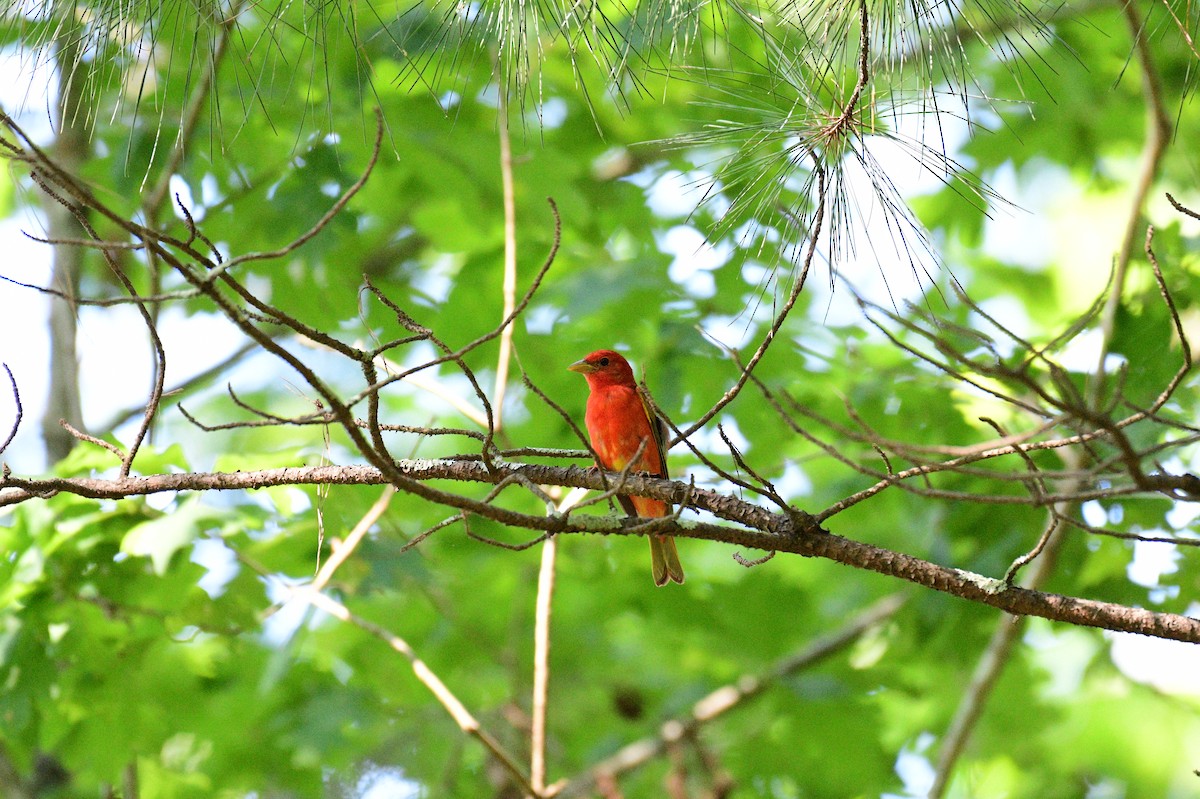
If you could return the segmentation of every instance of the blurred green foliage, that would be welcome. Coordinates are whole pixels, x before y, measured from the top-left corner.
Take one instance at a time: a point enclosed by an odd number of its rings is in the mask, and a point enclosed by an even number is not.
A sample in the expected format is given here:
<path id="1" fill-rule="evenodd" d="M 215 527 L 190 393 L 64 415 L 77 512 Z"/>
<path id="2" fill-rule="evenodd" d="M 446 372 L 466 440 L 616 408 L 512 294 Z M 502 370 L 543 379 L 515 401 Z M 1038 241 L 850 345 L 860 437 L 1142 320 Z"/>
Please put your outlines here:
<path id="1" fill-rule="evenodd" d="M 328 3 L 244 7 L 177 172 L 200 230 L 227 256 L 276 249 L 306 231 L 367 167 L 377 106 L 385 122 L 382 155 L 365 187 L 314 240 L 283 258 L 239 266 L 242 281 L 286 312 L 348 341 L 385 341 L 402 334 L 389 311 L 359 292 L 364 276 L 452 347 L 471 341 L 500 321 L 504 236 L 497 107 L 504 91 L 513 141 L 520 291 L 554 239 L 548 196 L 562 213 L 562 249 L 514 336 L 520 370 L 581 421 L 586 387 L 564 366 L 600 346 L 626 348 L 673 419 L 692 420 L 721 397 L 739 374 L 704 330 L 749 353 L 796 277 L 796 241 L 774 207 L 723 205 L 739 192 L 765 193 L 763 172 L 721 171 L 737 140 L 695 133 L 743 123 L 754 145 L 742 155 L 791 166 L 778 139 L 753 139 L 796 104 L 795 65 L 774 63 L 803 26 L 763 36 L 736 13 L 727 20 L 678 4 L 608 5 L 590 56 L 578 36 L 545 39 L 539 67 L 521 80 L 520 41 L 496 43 L 454 16 L 474 9 Z M 379 488 L 336 487 L 106 502 L 62 495 L 10 509 L 0 522 L 0 753 L 26 775 L 48 754 L 72 775 L 59 796 L 121 795 L 122 775 L 135 766 L 140 797 L 357 796 L 386 776 L 395 796 L 472 797 L 520 795 L 390 649 L 358 628 L 284 601 L 378 498 Z M 784 556 L 745 570 L 722 544 L 680 540 L 689 582 L 669 590 L 651 586 L 645 543 L 618 536 L 561 540 L 554 610 L 548 753 L 550 781 L 577 775 L 722 685 L 758 674 L 900 585 L 831 563 Z M 852 305 L 854 287 L 888 281 L 881 303 L 909 321 L 930 313 L 965 330 L 984 326 L 951 289 L 952 278 L 1030 340 L 1047 343 L 1092 299 L 1074 296 L 1071 274 L 1107 272 L 1110 262 L 1071 263 L 1066 240 L 1034 266 L 1006 262 L 985 247 L 991 216 L 1023 213 L 992 199 L 967 201 L 971 183 L 957 172 L 912 203 L 943 262 L 919 287 L 906 262 L 880 242 L 848 264 L 818 260 L 799 304 L 755 374 L 815 415 L 853 429 L 848 406 L 880 436 L 926 446 L 972 446 L 996 434 L 977 417 L 991 413 L 1016 431 L 1035 422 L 989 403 L 883 338 Z M 922 782 L 903 763 L 932 759 L 999 614 L 943 595 L 920 595 L 855 649 L 786 678 L 711 725 L 678 754 L 697 797 L 717 770 L 732 777 L 735 797 L 898 797 Z M 1103 634 L 1038 624 L 1008 666 L 958 769 L 951 797 L 1186 797 L 1200 793 L 1197 702 L 1139 684 L 1113 666 Z M 449 513 L 401 493 L 328 589 L 355 612 L 403 637 L 508 749 L 526 758 L 538 551 L 489 548 L 453 524 L 410 551 L 402 546 Z M 1020 102 L 971 100 L 971 112 L 994 130 L 974 129 L 954 155 L 986 180 L 1060 166 L 1078 188 L 1075 214 L 1089 214 L 1087 190 L 1132 195 L 1126 178 L 1142 144 L 1143 99 L 1118 12 L 1089 5 L 1053 21 L 1054 38 L 1030 37 L 1016 59 L 973 41 L 962 52 L 983 95 Z M 157 5 L 147 53 L 96 24 L 93 156 L 84 175 L 118 211 L 134 217 L 172 147 L 217 32 L 211 3 Z M 1046 514 L 1020 505 L 938 500 L 893 489 L 830 520 L 832 532 L 997 577 L 1038 539 Z M 254 428 L 201 434 L 168 405 L 158 439 L 178 443 L 140 455 L 137 471 L 239 470 L 353 460 L 344 436 L 315 427 Z M 738 434 L 742 455 L 799 507 L 815 512 L 874 482 L 795 434 L 751 386 L 716 419 Z M 1187 548 L 1154 587 L 1129 580 L 1133 543 L 1072 531 L 1050 590 L 1194 615 L 1200 560 Z M 1124 363 L 1123 396 L 1146 406 L 1178 367 L 1179 346 L 1144 259 L 1136 256 L 1110 348 Z M 1179 133 L 1156 184 L 1196 203 L 1189 141 L 1198 110 L 1187 94 L 1197 62 L 1159 10 L 1154 51 Z M 248 404 L 285 415 L 312 408 L 293 375 L 258 357 L 184 404 L 210 424 L 250 418 L 222 390 L 228 380 Z M 1152 206 L 1160 257 L 1184 319 L 1196 317 L 1197 233 Z M 566 423 L 510 376 L 504 444 L 578 448 Z M 1103 503 L 1112 530 L 1193 535 L 1189 512 L 1162 498 L 1124 497 Z M 388 422 L 472 426 L 440 399 L 398 384 L 383 393 Z M 669 230 L 692 225 L 725 254 L 694 280 L 679 279 L 697 253 L 667 251 Z M 27 54 L 50 43 L 51 24 L 9 14 L 1 28 L 6 46 Z M 393 434 L 397 457 L 471 453 L 473 442 Z M 356 392 L 362 376 L 298 341 L 286 343 L 329 382 Z M 667 758 L 620 778 L 624 797 L 663 797 Z M 965 494 L 1024 494 L 1020 482 L 996 483 L 984 469 L 939 484 Z M 55 469 L 62 476 L 113 473 L 110 455 L 85 446 Z M 827 82 L 813 81 L 812 98 L 844 98 L 855 81 L 854 60 L 835 61 Z M 672 473 L 721 486 L 683 447 L 672 452 Z M 703 15 L 694 39 L 650 23 L 673 12 Z M 1192 382 L 1164 412 L 1184 426 L 1198 418 Z M 885 472 L 867 442 L 840 439 L 838 454 Z M 498 349 L 493 341 L 467 358 L 490 388 Z M 1144 448 L 1186 432 L 1149 423 L 1129 431 Z M 82 283 L 89 297 L 114 291 L 98 258 Z M 683 188 L 717 174 L 726 176 L 706 205 Z M 810 222 L 796 173 L 779 196 Z M 480 521 L 474 531 L 517 544 L 529 534 Z M 737 469 L 714 433 L 705 449 L 723 468 Z M 538 500 L 510 488 L 503 501 L 537 514 Z M 125 261 L 140 290 L 151 283 L 137 253 Z M 159 208 L 171 234 L 187 237 L 185 221 Z M 443 365 L 444 384 L 471 401 L 470 390 Z M 1195 454 L 1183 447 L 1165 465 L 1184 472 Z M 880 91 L 907 83 L 880 63 Z M 177 302 L 191 314 L 213 311 L 205 299 Z M 944 328 L 966 350 L 986 341 Z M 483 15 L 517 7 L 488 1 L 476 8 Z M 624 61 L 611 41 L 639 45 Z M 920 342 L 875 312 L 904 342 Z M 512 82 L 496 86 L 493 58 Z M 185 286 L 166 272 L 163 290 Z"/>

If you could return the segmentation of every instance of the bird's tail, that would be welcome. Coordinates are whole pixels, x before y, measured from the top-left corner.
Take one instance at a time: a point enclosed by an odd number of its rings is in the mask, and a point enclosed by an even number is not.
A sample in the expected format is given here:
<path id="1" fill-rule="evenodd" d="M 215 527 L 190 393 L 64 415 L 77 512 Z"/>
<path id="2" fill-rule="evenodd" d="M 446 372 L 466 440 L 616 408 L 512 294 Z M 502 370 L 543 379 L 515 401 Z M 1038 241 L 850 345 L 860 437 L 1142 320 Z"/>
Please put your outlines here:
<path id="1" fill-rule="evenodd" d="M 662 586 L 671 581 L 681 584 L 684 582 L 684 574 L 673 537 L 652 535 L 648 536 L 652 555 L 652 570 L 654 582 L 658 586 Z"/>

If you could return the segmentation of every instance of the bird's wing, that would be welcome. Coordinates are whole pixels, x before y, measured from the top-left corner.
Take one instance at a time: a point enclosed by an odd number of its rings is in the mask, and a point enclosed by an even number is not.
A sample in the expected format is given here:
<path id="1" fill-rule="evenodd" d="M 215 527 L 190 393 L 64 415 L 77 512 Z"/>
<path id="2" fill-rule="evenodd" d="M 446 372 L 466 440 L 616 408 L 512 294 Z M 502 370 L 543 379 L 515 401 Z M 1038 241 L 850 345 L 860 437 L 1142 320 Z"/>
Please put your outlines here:
<path id="1" fill-rule="evenodd" d="M 666 460 L 667 449 L 666 445 L 669 435 L 669 431 L 665 421 L 654 412 L 652 403 L 649 399 L 649 392 L 643 383 L 636 387 L 648 420 L 658 450 L 661 469 L 661 477 L 669 477 Z"/>

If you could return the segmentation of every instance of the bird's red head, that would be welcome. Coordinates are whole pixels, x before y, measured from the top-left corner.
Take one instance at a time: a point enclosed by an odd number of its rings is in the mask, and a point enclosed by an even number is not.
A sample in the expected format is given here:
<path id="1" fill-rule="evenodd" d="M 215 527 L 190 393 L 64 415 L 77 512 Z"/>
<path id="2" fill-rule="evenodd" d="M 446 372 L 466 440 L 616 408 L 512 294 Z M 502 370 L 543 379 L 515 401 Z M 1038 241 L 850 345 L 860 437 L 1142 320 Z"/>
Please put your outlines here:
<path id="1" fill-rule="evenodd" d="M 634 373 L 628 361 L 620 354 L 611 350 L 599 350 L 570 365 L 568 369 L 585 375 L 591 388 L 612 385 L 622 385 L 635 386 Z"/>

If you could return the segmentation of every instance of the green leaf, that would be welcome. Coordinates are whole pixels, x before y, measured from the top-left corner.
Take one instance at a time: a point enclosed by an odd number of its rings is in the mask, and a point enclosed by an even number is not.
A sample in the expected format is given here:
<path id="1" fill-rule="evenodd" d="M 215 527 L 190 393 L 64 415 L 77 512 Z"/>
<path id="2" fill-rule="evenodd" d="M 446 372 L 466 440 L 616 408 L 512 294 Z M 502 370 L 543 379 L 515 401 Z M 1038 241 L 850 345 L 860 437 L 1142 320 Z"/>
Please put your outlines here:
<path id="1" fill-rule="evenodd" d="M 178 502 L 175 508 L 155 519 L 138 524 L 131 528 L 121 541 L 121 551 L 133 557 L 149 557 L 157 575 L 165 574 L 173 556 L 180 550 L 188 547 L 213 523 L 221 519 L 221 514 L 204 505 L 199 495 L 192 495 Z"/>

